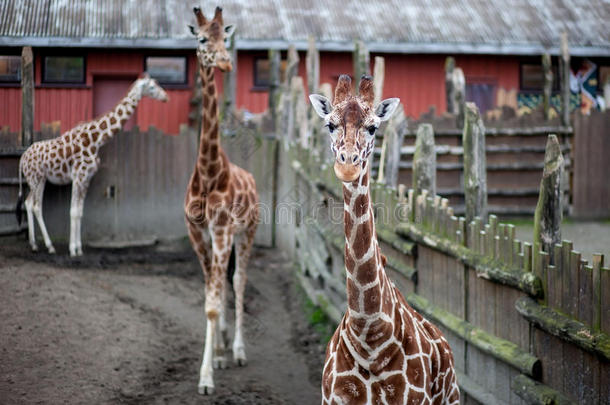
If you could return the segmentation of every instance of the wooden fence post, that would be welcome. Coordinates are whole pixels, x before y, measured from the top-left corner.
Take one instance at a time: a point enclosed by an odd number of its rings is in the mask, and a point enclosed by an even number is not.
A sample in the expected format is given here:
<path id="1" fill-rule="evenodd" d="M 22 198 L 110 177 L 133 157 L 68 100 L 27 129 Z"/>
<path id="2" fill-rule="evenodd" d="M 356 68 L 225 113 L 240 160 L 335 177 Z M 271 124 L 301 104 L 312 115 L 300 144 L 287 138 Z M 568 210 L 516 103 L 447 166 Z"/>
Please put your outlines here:
<path id="1" fill-rule="evenodd" d="M 447 57 L 445 64 L 445 77 L 446 91 L 447 111 L 452 114 L 456 115 L 457 128 L 462 128 L 464 117 L 465 87 L 465 79 L 463 71 L 460 67 L 455 67 L 455 59 L 452 57 Z"/>
<path id="2" fill-rule="evenodd" d="M 485 130 L 480 115 L 479 110 L 475 104 L 471 102 L 465 103 L 464 125 L 462 138 L 463 148 L 463 153 L 464 173 L 463 177 L 465 198 L 465 211 L 466 223 L 470 223 L 477 216 L 484 219 L 487 219 L 487 193 L 485 143 Z"/>
<path id="3" fill-rule="evenodd" d="M 223 73 L 223 100 L 221 114 L 222 112 L 223 121 L 227 121 L 228 117 L 232 116 L 235 110 L 236 89 L 237 73 L 238 64 L 237 57 L 237 53 L 235 45 L 235 35 L 230 36 L 230 44 L 227 50 L 231 56 L 232 64 L 232 71 Z"/>
<path id="4" fill-rule="evenodd" d="M 268 106 L 271 116 L 271 122 L 275 125 L 277 118 L 281 92 L 280 85 L 280 51 L 275 49 L 269 49 L 268 56 L 270 63 L 270 69 L 269 92 Z"/>
<path id="5" fill-rule="evenodd" d="M 314 94 L 318 92 L 319 82 L 319 77 L 320 61 L 319 52 L 316 47 L 316 42 L 314 36 L 309 36 L 308 41 L 308 50 L 306 56 L 306 68 L 307 74 L 308 90 L 309 94 Z"/>
<path id="6" fill-rule="evenodd" d="M 553 79 L 553 75 L 551 63 L 551 58 L 550 54 L 546 53 L 542 55 L 542 63 L 544 78 L 543 101 L 544 116 L 546 120 L 550 120 L 551 102 L 552 87 Z"/>
<path id="7" fill-rule="evenodd" d="M 364 42 L 360 40 L 355 40 L 355 48 L 353 54 L 353 60 L 354 82 L 357 87 L 359 82 L 362 75 L 370 75 L 370 57 L 368 49 L 364 43 Z"/>
<path id="8" fill-rule="evenodd" d="M 385 180 L 383 177 L 379 180 L 393 188 L 397 187 L 401 156 L 401 150 L 407 129 L 407 121 L 404 114 L 404 107 L 400 103 L 395 112 L 388 122 L 384 132 L 384 143 L 387 145 L 385 173 Z M 383 168 L 381 159 L 379 167 L 380 176 L 383 176 L 382 172 Z"/>
<path id="9" fill-rule="evenodd" d="M 561 147 L 556 136 L 557 135 L 549 135 L 547 142 L 544 163 L 543 175 L 540 186 L 539 197 L 535 212 L 534 221 L 534 248 L 535 252 L 542 250 L 549 254 L 551 264 L 555 264 L 553 246 L 561 242 L 562 200 L 561 189 L 562 191 L 561 182 L 563 173 L 564 161 L 561 151 Z"/>
<path id="10" fill-rule="evenodd" d="M 290 87 L 290 85 L 293 77 L 297 76 L 299 72 L 299 63 L 300 59 L 297 51 L 295 46 L 291 44 L 288 49 L 285 76 L 283 83 Z"/>
<path id="11" fill-rule="evenodd" d="M 606 110 L 610 110 L 610 76 L 606 78 L 606 83 L 604 83 L 604 100 L 606 103 Z"/>
<path id="12" fill-rule="evenodd" d="M 383 57 L 375 57 L 374 62 L 374 74 L 373 79 L 374 97 L 373 106 L 376 106 L 381 100 L 383 89 L 385 70 L 385 61 Z M 389 122 L 383 131 L 383 138 L 379 161 L 378 178 L 377 180 L 380 184 L 385 182 L 385 165 L 388 142 L 389 131 L 388 133 Z M 399 155 L 398 159 L 400 159 Z"/>
<path id="13" fill-rule="evenodd" d="M 32 48 L 28 46 L 22 48 L 21 84 L 22 90 L 22 107 L 21 130 L 21 145 L 26 147 L 32 144 L 33 140 L 34 118 L 34 89 L 33 66 L 33 57 Z"/>
<path id="14" fill-rule="evenodd" d="M 562 124 L 566 126 L 570 126 L 570 58 L 567 32 L 564 31 L 561 36 L 561 65 L 560 69 L 561 77 L 562 109 Z"/>
<path id="15" fill-rule="evenodd" d="M 450 56 L 445 59 L 445 84 L 447 112 L 451 113 L 455 113 L 454 99 L 453 78 L 453 74 L 455 67 L 455 59 Z"/>
<path id="16" fill-rule="evenodd" d="M 291 138 L 296 140 L 300 143 L 302 147 L 307 148 L 309 143 L 308 131 L 307 130 L 308 125 L 307 114 L 308 109 L 305 97 L 305 92 L 303 78 L 299 76 L 292 77 L 290 92 L 291 94 L 291 103 L 294 110 L 292 114 L 294 121 L 293 134 Z"/>
<path id="17" fill-rule="evenodd" d="M 334 156 L 330 148 L 329 137 L 327 130 L 321 127 L 322 120 L 315 112 L 312 115 L 313 124 L 316 128 L 315 148 L 322 161 L 329 162 L 333 160 Z M 333 100 L 332 86 L 328 83 L 323 83 L 319 86 L 318 93 L 326 97 L 330 100 Z"/>
<path id="18" fill-rule="evenodd" d="M 413 186 L 416 196 L 420 194 L 423 189 L 428 190 L 430 194 L 436 195 L 436 157 L 434 135 L 432 124 L 420 124 L 417 130 L 416 137 L 416 143 L 413 161 Z"/>

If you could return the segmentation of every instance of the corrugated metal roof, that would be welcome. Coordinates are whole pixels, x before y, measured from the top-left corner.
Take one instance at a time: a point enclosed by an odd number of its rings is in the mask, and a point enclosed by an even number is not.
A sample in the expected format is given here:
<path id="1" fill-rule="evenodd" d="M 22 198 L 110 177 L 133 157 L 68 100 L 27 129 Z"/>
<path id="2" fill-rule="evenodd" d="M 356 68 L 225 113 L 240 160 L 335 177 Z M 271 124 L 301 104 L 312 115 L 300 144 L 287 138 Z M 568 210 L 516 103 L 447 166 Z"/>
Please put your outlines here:
<path id="1" fill-rule="evenodd" d="M 230 0 L 217 2 L 224 8 L 225 22 L 237 25 L 237 46 L 242 49 L 284 48 L 291 43 L 305 50 L 309 34 L 316 37 L 322 50 L 351 50 L 355 39 L 365 40 L 371 51 L 384 52 L 533 54 L 547 51 L 557 53 L 561 31 L 568 30 L 572 55 L 610 56 L 610 0 L 451 0 L 256 0 Z M 193 48 L 194 44 L 186 25 L 195 23 L 192 7 L 198 1 L 170 0 L 0 0 L 0 46 L 49 46 L 183 48 Z M 205 2 L 204 11 L 210 16 L 216 4 Z"/>

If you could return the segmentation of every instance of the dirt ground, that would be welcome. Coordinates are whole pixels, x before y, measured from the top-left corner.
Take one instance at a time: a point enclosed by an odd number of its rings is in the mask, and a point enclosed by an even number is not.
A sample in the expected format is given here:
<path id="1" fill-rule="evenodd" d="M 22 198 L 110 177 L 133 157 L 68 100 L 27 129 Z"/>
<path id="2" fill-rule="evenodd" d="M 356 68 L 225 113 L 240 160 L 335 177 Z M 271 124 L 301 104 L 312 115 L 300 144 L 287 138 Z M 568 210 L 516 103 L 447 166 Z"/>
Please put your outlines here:
<path id="1" fill-rule="evenodd" d="M 122 250 L 86 249 L 84 258 L 69 259 L 66 246 L 57 245 L 58 255 L 30 252 L 25 238 L 0 238 L 0 402 L 7 404 L 53 403 L 200 404 L 314 404 L 320 402 L 320 380 L 324 351 L 319 335 L 311 328 L 302 311 L 302 295 L 296 290 L 290 266 L 275 250 L 255 249 L 249 268 L 246 296 L 245 335 L 248 363 L 245 368 L 230 364 L 228 369 L 215 371 L 216 394 L 206 397 L 197 394 L 198 375 L 204 340 L 204 302 L 202 273 L 188 243 L 180 242 L 147 248 Z M 233 299 L 231 292 L 228 300 L 230 333 L 232 337 Z"/>

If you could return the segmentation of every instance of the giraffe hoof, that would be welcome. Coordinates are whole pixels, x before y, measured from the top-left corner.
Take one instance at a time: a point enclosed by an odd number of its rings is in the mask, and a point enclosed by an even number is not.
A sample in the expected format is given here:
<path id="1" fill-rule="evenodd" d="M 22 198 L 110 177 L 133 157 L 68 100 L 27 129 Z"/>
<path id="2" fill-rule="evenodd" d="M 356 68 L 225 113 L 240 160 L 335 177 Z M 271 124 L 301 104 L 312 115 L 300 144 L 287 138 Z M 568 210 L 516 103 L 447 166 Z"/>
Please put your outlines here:
<path id="1" fill-rule="evenodd" d="M 198 393 L 202 395 L 212 395 L 214 392 L 214 387 L 212 386 L 200 385 L 198 388 Z"/>
<path id="2" fill-rule="evenodd" d="M 216 369 L 223 369 L 227 368 L 227 362 L 226 358 L 222 357 L 218 357 L 213 360 L 213 368 Z"/>
<path id="3" fill-rule="evenodd" d="M 48 248 L 49 255 L 50 254 L 55 254 L 56 252 L 55 248 L 52 246 Z"/>
<path id="4" fill-rule="evenodd" d="M 246 366 L 247 362 L 247 360 L 245 352 L 245 348 L 242 346 L 237 346 L 233 348 L 233 358 L 235 363 L 239 366 Z"/>

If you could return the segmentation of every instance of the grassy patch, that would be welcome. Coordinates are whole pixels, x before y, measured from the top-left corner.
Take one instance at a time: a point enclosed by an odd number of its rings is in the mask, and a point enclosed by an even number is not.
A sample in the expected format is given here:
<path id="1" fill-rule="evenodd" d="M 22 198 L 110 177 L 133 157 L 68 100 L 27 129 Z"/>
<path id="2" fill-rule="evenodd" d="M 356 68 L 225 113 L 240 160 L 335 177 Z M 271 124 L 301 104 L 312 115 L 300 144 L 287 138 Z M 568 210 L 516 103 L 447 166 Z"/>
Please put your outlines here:
<path id="1" fill-rule="evenodd" d="M 320 337 L 320 342 L 326 345 L 332 337 L 336 326 L 334 323 L 319 306 L 315 305 L 309 298 L 301 286 L 297 287 L 302 298 L 304 314 L 307 320 L 314 330 Z"/>

